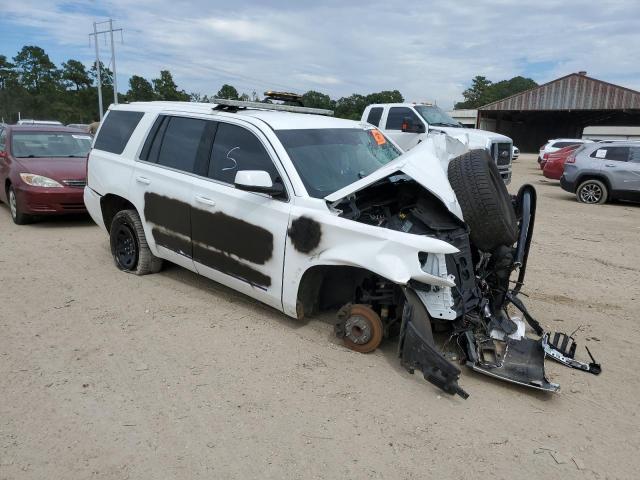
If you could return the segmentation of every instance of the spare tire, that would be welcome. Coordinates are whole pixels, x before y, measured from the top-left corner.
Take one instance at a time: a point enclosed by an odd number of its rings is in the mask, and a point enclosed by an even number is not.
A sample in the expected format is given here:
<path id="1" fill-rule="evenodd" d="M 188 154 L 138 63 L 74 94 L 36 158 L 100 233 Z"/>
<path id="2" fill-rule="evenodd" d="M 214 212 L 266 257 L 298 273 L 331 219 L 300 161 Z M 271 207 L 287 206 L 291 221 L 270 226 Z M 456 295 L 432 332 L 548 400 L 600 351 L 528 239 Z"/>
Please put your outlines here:
<path id="1" fill-rule="evenodd" d="M 470 238 L 472 243 L 482 251 L 490 252 L 502 245 L 510 246 L 515 243 L 518 233 L 517 220 L 510 196 L 495 164 L 486 150 L 472 150 L 450 161 L 448 168 L 448 178 L 460 204 L 464 219 L 470 229 Z"/>

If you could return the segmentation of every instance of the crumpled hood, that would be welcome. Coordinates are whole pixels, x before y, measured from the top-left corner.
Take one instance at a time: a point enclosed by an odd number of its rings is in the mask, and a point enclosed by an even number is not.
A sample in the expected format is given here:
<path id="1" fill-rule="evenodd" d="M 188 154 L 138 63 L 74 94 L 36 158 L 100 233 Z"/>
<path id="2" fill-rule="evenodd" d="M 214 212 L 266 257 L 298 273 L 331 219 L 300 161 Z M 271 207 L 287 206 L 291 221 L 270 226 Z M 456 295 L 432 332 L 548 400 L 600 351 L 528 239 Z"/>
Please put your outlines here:
<path id="1" fill-rule="evenodd" d="M 459 218 L 463 218 L 460 206 L 454 192 L 449 183 L 446 171 L 449 161 L 467 150 L 466 145 L 446 135 L 426 137 L 422 142 L 396 159 L 367 176 L 325 197 L 326 201 L 333 203 L 361 190 L 387 177 L 402 173 L 410 177 L 440 199 L 449 210 Z"/>
<path id="2" fill-rule="evenodd" d="M 430 127 L 430 131 L 439 130 L 465 143 L 467 143 L 464 139 L 468 138 L 468 145 L 472 148 L 486 148 L 488 142 L 491 143 L 512 143 L 512 141 L 509 137 L 493 132 L 476 129 L 467 128 L 445 127 L 436 126 L 438 127 Z"/>

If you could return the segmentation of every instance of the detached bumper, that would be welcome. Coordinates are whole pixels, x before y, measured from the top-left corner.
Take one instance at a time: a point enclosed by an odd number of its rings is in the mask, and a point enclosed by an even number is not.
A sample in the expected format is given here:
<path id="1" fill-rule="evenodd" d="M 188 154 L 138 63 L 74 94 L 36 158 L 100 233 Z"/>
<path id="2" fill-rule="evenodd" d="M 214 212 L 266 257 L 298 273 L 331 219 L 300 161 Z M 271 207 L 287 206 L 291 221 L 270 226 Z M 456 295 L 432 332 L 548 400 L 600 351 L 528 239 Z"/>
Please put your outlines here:
<path id="1" fill-rule="evenodd" d="M 86 208 L 83 199 L 83 189 L 74 187 L 50 188 L 34 187 L 24 185 L 16 187 L 16 199 L 19 207 L 24 214 L 35 215 L 56 215 L 80 213 L 86 213 Z"/>

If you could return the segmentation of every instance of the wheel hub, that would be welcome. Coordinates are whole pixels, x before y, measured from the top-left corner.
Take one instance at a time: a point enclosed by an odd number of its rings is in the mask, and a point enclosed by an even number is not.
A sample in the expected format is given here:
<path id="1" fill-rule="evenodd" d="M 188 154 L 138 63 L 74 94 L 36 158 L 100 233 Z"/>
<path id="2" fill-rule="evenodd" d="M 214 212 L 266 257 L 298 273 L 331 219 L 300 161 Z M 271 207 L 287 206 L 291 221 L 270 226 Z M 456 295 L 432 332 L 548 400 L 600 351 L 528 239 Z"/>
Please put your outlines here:
<path id="1" fill-rule="evenodd" d="M 115 250 L 116 258 L 119 264 L 126 269 L 133 269 L 137 260 L 137 247 L 133 233 L 129 227 L 125 225 L 120 225 L 117 232 Z"/>
<path id="2" fill-rule="evenodd" d="M 583 187 L 581 193 L 582 200 L 586 203 L 596 203 L 600 200 L 602 193 L 601 189 L 596 185 L 590 184 Z"/>
<path id="3" fill-rule="evenodd" d="M 349 317 L 345 323 L 345 337 L 355 344 L 362 345 L 370 341 L 372 337 L 372 330 L 371 325 L 367 319 L 359 315 L 356 315 Z"/>
<path id="4" fill-rule="evenodd" d="M 11 191 L 10 189 L 9 196 L 10 211 L 13 218 L 16 218 L 17 214 L 17 204 L 15 194 L 12 189 Z"/>

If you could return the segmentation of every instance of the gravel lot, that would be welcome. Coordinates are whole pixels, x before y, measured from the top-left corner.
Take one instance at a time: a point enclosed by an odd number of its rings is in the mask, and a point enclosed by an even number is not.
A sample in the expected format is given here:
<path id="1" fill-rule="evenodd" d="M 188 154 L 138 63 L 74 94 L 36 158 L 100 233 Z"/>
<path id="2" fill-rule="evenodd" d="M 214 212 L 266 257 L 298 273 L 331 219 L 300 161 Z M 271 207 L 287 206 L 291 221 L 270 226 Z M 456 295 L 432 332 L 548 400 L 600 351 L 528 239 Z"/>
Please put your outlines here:
<path id="1" fill-rule="evenodd" d="M 50 221 L 21 227 L 12 224 L 6 205 L 0 207 L 0 479 L 319 478 L 511 478 L 637 478 L 640 442 L 638 348 L 640 337 L 640 206 L 621 204 L 587 207 L 540 175 L 533 155 L 522 155 L 515 164 L 513 191 L 524 181 L 536 185 L 539 195 L 538 216 L 525 293 L 530 310 L 548 328 L 570 332 L 578 328 L 579 354 L 586 358 L 585 343 L 604 367 L 599 378 L 547 362 L 548 377 L 562 386 L 561 394 L 544 394 L 495 381 L 464 369 L 460 384 L 472 395 L 467 401 L 445 395 L 417 375 L 411 376 L 398 365 L 393 342 L 367 356 L 346 350 L 332 335 L 331 317 L 301 324 L 211 281 L 172 265 L 156 275 L 139 277 L 123 274 L 112 265 L 107 236 L 86 218 Z"/>

